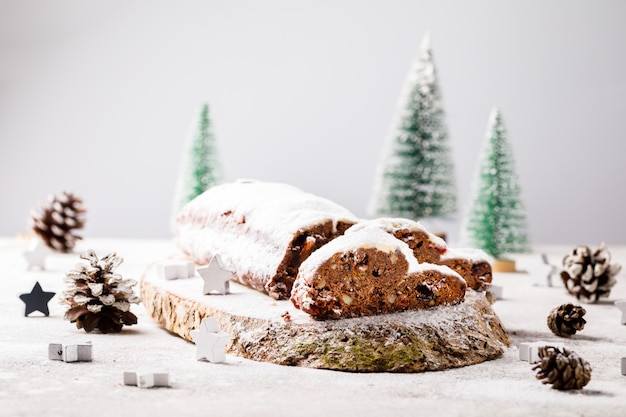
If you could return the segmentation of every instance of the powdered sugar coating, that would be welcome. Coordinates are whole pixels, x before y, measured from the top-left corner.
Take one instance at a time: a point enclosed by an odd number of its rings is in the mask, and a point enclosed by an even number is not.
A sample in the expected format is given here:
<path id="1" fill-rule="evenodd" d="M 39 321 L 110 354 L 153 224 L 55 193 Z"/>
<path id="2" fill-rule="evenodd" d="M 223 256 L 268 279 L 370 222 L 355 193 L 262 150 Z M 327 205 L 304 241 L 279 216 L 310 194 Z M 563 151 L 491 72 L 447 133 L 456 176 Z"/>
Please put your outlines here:
<path id="1" fill-rule="evenodd" d="M 465 259 L 469 261 L 476 262 L 484 262 L 491 263 L 492 259 L 487 253 L 480 249 L 474 248 L 452 248 L 448 247 L 448 249 L 441 257 L 442 261 L 448 259 L 455 259 L 460 258 Z"/>
<path id="2" fill-rule="evenodd" d="M 398 218 L 385 217 L 362 221 L 352 227 L 346 231 L 346 234 L 359 232 L 360 230 L 372 228 L 378 228 L 392 234 L 399 229 L 405 229 L 411 232 L 421 232 L 428 236 L 428 238 L 441 253 L 445 253 L 447 246 L 444 240 L 430 232 L 419 222 L 404 218 Z"/>

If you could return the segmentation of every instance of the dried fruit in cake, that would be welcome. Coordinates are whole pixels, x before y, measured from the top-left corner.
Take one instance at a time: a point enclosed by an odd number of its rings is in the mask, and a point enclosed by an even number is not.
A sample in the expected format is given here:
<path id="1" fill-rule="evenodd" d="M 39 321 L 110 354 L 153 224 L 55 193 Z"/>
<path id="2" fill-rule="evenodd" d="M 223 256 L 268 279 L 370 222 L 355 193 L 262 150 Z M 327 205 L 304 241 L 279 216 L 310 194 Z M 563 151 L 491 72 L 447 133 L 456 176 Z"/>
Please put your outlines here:
<path id="1" fill-rule="evenodd" d="M 301 266 L 292 291 L 291 300 L 294 305 L 317 319 L 333 319 L 375 315 L 414 309 L 422 309 L 444 304 L 455 304 L 464 300 L 466 284 L 461 276 L 447 267 L 428 263 L 418 263 L 408 245 L 379 228 L 365 228 L 341 236 L 314 252 Z"/>

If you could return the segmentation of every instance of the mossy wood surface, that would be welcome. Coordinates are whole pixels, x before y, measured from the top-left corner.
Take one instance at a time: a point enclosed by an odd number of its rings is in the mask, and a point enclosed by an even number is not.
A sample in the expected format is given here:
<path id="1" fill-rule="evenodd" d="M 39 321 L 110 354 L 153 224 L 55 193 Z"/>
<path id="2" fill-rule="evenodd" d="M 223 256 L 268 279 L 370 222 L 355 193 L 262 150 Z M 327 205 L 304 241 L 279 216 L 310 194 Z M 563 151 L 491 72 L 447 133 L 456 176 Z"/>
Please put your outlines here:
<path id="1" fill-rule="evenodd" d="M 145 272 L 141 282 L 141 293 L 147 312 L 164 328 L 191 342 L 190 331 L 198 327 L 203 317 L 212 316 L 216 318 L 221 330 L 229 333 L 231 337 L 227 345 L 227 353 L 254 360 L 286 365 L 358 372 L 417 372 L 439 370 L 470 365 L 499 357 L 509 343 L 509 337 L 483 294 L 469 291 L 463 303 L 455 306 L 442 306 L 427 310 L 406 312 L 370 317 L 325 321 L 316 321 L 297 309 L 288 301 L 277 301 L 261 293 L 236 283 L 231 282 L 231 295 L 202 295 L 202 278 L 167 281 L 156 278 L 156 270 L 153 265 Z"/>

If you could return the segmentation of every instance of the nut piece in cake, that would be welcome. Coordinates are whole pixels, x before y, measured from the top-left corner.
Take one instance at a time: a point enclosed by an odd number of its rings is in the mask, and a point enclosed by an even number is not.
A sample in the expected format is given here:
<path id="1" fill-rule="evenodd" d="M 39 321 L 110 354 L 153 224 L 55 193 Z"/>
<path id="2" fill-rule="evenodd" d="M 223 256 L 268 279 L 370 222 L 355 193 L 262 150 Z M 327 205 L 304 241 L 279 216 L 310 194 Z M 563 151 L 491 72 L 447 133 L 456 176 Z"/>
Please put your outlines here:
<path id="1" fill-rule="evenodd" d="M 461 276 L 446 266 L 417 262 L 408 245 L 379 228 L 366 228 L 336 238 L 313 253 L 301 266 L 292 290 L 291 301 L 295 306 L 317 319 L 332 319 L 376 315 L 413 309 L 422 309 L 444 304 L 456 304 L 464 300 L 466 284 Z"/>

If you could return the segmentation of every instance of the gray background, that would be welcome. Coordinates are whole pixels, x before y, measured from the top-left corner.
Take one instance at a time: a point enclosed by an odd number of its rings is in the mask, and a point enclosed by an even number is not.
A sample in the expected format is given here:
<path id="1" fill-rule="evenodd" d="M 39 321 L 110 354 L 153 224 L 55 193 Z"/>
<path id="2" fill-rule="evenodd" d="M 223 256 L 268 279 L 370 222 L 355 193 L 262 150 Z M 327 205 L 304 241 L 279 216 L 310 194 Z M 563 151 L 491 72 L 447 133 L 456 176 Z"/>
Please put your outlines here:
<path id="1" fill-rule="evenodd" d="M 626 2 L 618 1 L 218 1 L 109 1 L 105 2 L 0 0 L 0 237 L 27 232 L 27 213 L 49 194 L 69 189 L 83 197 L 89 214 L 84 236 L 111 237 L 169 237 L 170 211 L 183 144 L 199 103 L 208 101 L 227 180 L 249 178 L 290 183 L 343 204 L 359 216 L 365 216 L 380 152 L 406 74 L 425 33 L 429 31 L 447 115 L 461 207 L 456 223 L 463 217 L 491 107 L 501 108 L 514 152 L 533 243 L 626 243 L 622 221 L 626 208 L 622 194 L 626 82 Z M 449 231 L 452 241 L 457 234 L 455 224 Z"/>

